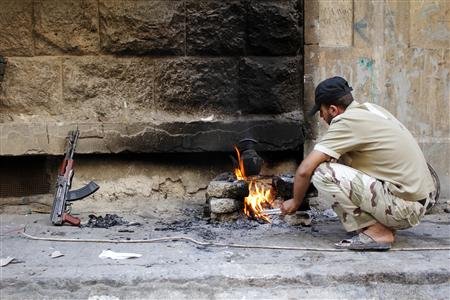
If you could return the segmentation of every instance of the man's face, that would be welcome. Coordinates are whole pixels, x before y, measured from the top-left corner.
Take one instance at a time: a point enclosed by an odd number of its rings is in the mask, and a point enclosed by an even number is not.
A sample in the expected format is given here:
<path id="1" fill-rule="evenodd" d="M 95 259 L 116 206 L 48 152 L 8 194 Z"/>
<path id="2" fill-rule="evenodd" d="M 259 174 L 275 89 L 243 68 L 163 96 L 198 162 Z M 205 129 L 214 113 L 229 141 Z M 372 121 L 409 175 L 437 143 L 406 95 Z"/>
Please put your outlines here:
<path id="1" fill-rule="evenodd" d="M 331 110 L 331 106 L 323 105 L 323 103 L 320 107 L 320 116 L 329 126 L 331 122 L 331 121 L 334 117 L 332 114 Z"/>

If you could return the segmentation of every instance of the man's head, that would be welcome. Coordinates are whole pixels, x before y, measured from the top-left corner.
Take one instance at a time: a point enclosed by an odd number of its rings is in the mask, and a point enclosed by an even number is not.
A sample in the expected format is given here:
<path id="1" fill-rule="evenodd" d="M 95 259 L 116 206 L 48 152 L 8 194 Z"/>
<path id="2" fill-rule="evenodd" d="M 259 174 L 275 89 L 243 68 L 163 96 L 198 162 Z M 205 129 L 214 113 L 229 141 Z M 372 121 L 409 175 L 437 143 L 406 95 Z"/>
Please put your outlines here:
<path id="1" fill-rule="evenodd" d="M 329 125 L 332 119 L 338 115 L 344 112 L 347 107 L 353 100 L 351 92 L 353 89 L 350 87 L 345 79 L 341 77 L 335 76 L 336 77 L 329 78 L 323 81 L 316 87 L 315 94 L 315 105 L 309 114 L 313 115 L 320 110 L 320 115 Z"/>

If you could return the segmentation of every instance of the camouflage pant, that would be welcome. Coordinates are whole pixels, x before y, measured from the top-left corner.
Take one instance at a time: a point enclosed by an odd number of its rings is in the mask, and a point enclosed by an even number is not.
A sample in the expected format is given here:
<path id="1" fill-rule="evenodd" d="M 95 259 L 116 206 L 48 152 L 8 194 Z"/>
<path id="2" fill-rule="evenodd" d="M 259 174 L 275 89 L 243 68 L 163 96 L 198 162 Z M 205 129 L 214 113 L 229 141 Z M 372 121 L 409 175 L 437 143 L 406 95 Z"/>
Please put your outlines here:
<path id="1" fill-rule="evenodd" d="M 313 183 L 325 199 L 331 206 L 338 216 L 347 231 L 354 231 L 375 224 L 377 221 L 392 229 L 405 229 L 417 225 L 425 213 L 425 208 L 418 202 L 406 201 L 391 194 L 384 183 L 364 173 L 350 167 L 341 164 L 325 162 L 319 165 L 316 169 L 312 178 Z M 427 199 L 427 203 L 432 199 Z"/>

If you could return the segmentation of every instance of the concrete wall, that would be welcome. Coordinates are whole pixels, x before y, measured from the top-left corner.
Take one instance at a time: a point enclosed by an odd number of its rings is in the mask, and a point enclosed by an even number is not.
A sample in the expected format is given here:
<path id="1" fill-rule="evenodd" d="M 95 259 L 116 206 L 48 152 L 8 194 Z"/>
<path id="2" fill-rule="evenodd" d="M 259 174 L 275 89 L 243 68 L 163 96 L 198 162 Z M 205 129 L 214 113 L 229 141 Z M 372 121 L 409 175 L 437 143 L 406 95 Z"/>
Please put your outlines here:
<path id="1" fill-rule="evenodd" d="M 407 1 L 403 0 L 372 0 L 311 0 L 305 2 L 305 86 L 306 110 L 314 102 L 314 86 L 324 79 L 334 75 L 339 75 L 347 78 L 354 91 L 357 100 L 377 103 L 387 108 L 405 124 L 417 139 L 428 161 L 433 165 L 440 177 L 442 197 L 450 198 L 450 73 L 450 2 L 446 0 Z M 317 119 L 312 121 L 312 130 L 309 134 L 309 148 L 325 129 Z"/>

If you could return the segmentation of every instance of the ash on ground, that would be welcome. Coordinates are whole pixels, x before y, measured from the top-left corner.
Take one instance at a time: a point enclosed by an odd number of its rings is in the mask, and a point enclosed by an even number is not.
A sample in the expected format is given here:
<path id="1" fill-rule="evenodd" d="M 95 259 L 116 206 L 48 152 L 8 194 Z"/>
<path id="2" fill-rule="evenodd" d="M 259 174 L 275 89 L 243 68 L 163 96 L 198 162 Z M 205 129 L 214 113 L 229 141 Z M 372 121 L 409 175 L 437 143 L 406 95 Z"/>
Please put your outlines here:
<path id="1" fill-rule="evenodd" d="M 115 214 L 106 214 L 105 217 L 99 216 L 98 216 L 91 214 L 90 216 L 89 214 L 89 219 L 85 226 L 85 227 L 96 228 L 108 228 L 114 226 L 121 225 L 125 225 L 129 223 L 121 217 Z"/>
<path id="2" fill-rule="evenodd" d="M 258 219 L 253 219 L 248 217 L 241 211 L 239 217 L 233 221 L 218 221 L 203 217 L 202 212 L 202 207 L 194 208 L 184 209 L 176 218 L 170 217 L 161 220 L 157 220 L 154 224 L 153 233 L 150 233 L 150 238 L 160 237 L 160 235 L 181 233 L 191 235 L 209 241 L 220 241 L 242 237 L 251 237 L 259 234 L 274 235 L 284 232 L 288 230 L 295 234 L 301 232 L 316 232 L 314 221 L 311 226 L 294 226 L 290 225 L 280 216 L 275 215 L 271 217 L 271 224 Z"/>

